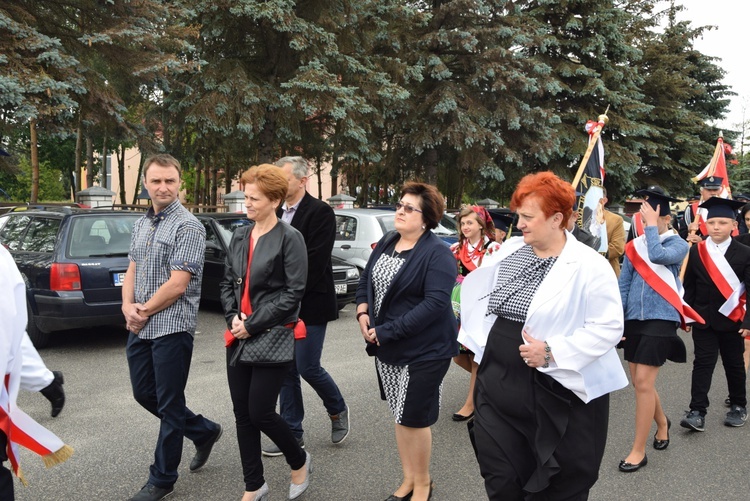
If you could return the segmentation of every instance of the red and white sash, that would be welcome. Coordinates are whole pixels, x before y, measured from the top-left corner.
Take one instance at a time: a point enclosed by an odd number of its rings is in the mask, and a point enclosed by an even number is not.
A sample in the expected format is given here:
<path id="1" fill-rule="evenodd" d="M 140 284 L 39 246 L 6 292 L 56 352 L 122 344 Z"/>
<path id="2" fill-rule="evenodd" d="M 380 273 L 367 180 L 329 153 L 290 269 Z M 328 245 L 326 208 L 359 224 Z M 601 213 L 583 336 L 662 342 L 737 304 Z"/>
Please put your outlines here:
<path id="1" fill-rule="evenodd" d="M 6 374 L 0 389 L 0 428 L 8 439 L 6 452 L 13 470 L 25 486 L 26 482 L 19 465 L 19 446 L 22 446 L 41 456 L 43 461 L 47 467 L 66 461 L 73 454 L 73 449 L 69 446 L 64 444 L 57 436 L 39 424 L 17 407 L 16 398 L 18 387 L 18 382 L 12 383 L 11 374 Z"/>
<path id="2" fill-rule="evenodd" d="M 705 240 L 698 244 L 698 251 L 701 260 L 713 282 L 726 300 L 724 304 L 720 307 L 719 312 L 731 320 L 738 322 L 743 321 L 746 310 L 746 292 L 744 283 L 741 282 L 732 269 L 725 256 L 719 253 L 711 253 L 708 248 Z"/>
<path id="3" fill-rule="evenodd" d="M 639 214 L 635 214 L 632 219 L 632 224 L 634 228 L 635 237 L 639 237 L 644 234 L 644 228 L 642 219 Z"/>
<path id="4" fill-rule="evenodd" d="M 683 300 L 683 289 L 681 284 L 677 281 L 672 273 L 666 266 L 653 263 L 649 260 L 645 235 L 632 240 L 626 245 L 625 252 L 634 268 L 649 286 L 674 307 L 680 315 L 683 330 L 687 323 L 697 322 L 705 325 L 704 319 Z"/>

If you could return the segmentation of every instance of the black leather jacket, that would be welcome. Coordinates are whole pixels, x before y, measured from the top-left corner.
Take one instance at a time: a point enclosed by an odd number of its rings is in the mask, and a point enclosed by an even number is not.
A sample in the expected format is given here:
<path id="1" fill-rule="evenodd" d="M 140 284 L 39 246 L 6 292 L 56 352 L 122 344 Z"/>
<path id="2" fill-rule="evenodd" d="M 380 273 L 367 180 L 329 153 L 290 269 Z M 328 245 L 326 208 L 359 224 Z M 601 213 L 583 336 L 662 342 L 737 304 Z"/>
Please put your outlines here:
<path id="1" fill-rule="evenodd" d="M 244 322 L 246 330 L 252 335 L 277 326 L 296 322 L 301 300 L 305 291 L 307 272 L 307 252 L 302 235 L 295 229 L 280 220 L 277 225 L 259 239 L 255 246 L 251 266 L 250 292 L 252 313 Z M 225 273 L 220 285 L 220 297 L 228 327 L 231 327 L 232 320 L 238 313 L 246 278 L 250 236 L 254 223 L 247 226 L 239 228 L 232 235 L 225 263 Z"/>

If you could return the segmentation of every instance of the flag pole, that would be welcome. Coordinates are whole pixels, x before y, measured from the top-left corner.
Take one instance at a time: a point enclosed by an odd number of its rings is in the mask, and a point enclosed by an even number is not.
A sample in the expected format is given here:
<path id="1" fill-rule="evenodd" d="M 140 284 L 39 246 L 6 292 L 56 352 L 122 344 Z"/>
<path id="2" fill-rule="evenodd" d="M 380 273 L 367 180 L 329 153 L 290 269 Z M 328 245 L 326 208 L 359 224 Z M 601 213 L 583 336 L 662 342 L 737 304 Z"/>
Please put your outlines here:
<path id="1" fill-rule="evenodd" d="M 701 174 L 691 179 L 695 182 L 697 182 L 703 178 L 713 176 L 717 167 L 718 159 L 718 155 L 724 155 L 723 142 L 723 131 L 720 130 L 715 149 L 710 162 L 705 171 L 705 176 L 701 177 Z M 681 282 L 683 281 L 689 256 L 689 251 L 683 260 L 679 276 Z M 701 215 L 696 213 L 696 220 L 694 223 L 700 225 Z M 694 229 L 689 231 L 688 236 L 696 235 L 696 230 Z M 692 241 L 688 241 L 689 246 L 689 250 L 693 245 Z M 689 204 L 685 210 L 691 210 L 691 204 Z M 704 202 L 701 198 L 700 203 Z"/>
<path id="2" fill-rule="evenodd" d="M 594 131 L 590 140 L 586 151 L 579 166 L 579 168 L 571 184 L 575 188 L 580 181 L 587 163 L 593 151 L 593 149 L 596 145 L 600 136 L 603 126 L 607 124 L 609 120 L 607 113 L 609 109 L 609 104 L 603 114 L 598 116 L 598 124 L 595 126 Z"/>

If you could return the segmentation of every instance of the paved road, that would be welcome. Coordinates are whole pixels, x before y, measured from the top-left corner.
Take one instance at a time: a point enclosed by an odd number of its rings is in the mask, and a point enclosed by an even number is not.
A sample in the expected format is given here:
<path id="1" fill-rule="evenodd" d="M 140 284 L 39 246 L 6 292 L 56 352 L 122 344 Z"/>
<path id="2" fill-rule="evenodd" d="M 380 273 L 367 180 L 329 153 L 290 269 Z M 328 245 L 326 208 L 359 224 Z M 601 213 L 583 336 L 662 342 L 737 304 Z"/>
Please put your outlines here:
<path id="1" fill-rule="evenodd" d="M 59 418 L 50 419 L 48 402 L 39 394 L 22 394 L 18 404 L 77 450 L 72 460 L 46 471 L 41 461 L 25 450 L 21 461 L 30 486 L 15 485 L 17 501 L 125 500 L 145 483 L 158 428 L 156 419 L 138 406 L 132 398 L 124 353 L 124 332 L 88 332 L 69 334 L 41 353 L 50 368 L 64 370 L 68 403 Z M 589 498 L 610 501 L 710 499 L 731 500 L 747 499 L 750 488 L 750 426 L 733 430 L 722 425 L 726 387 L 721 368 L 716 373 L 706 433 L 690 433 L 676 425 L 689 400 L 690 364 L 668 364 L 663 370 L 658 384 L 666 411 L 673 421 L 672 442 L 667 451 L 649 451 L 649 465 L 633 475 L 617 472 L 618 461 L 627 454 L 632 436 L 633 398 L 631 390 L 621 390 L 612 396 L 609 439 L 599 480 Z M 321 403 L 308 387 L 303 385 L 307 405 L 306 444 L 313 457 L 313 484 L 302 500 L 383 500 L 398 486 L 400 472 L 391 419 L 385 403 L 379 400 L 373 360 L 366 356 L 349 305 L 338 321 L 329 325 L 324 364 L 341 387 L 351 409 L 353 432 L 343 445 L 335 446 L 330 443 L 330 424 Z M 187 391 L 189 407 L 223 424 L 226 430 L 204 470 L 191 474 L 187 468 L 194 451 L 192 444 L 186 443 L 175 493 L 170 500 L 219 501 L 240 499 L 243 487 L 229 394 L 226 382 L 222 344 L 223 320 L 217 309 L 202 308 Z M 454 365 L 446 376 L 440 421 L 434 426 L 432 472 L 436 485 L 434 501 L 487 499 L 466 433 L 465 425 L 450 421 L 450 415 L 462 405 L 469 376 Z M 286 499 L 290 471 L 282 458 L 265 458 L 264 462 L 272 500 Z"/>

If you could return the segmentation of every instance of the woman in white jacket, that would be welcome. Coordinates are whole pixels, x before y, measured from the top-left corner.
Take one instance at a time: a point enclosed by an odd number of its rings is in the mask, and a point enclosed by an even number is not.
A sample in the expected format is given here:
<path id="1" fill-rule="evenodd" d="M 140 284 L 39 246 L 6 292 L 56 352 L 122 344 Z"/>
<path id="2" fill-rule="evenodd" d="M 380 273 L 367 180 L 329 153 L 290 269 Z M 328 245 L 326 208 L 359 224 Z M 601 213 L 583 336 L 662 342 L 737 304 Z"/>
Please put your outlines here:
<path id="1" fill-rule="evenodd" d="M 462 288 L 462 325 L 458 340 L 475 353 L 475 360 L 480 364 L 476 384 L 474 434 L 480 468 L 490 500 L 557 499 L 586 499 L 597 478 L 607 436 L 609 403 L 608 392 L 627 386 L 627 379 L 614 349 L 623 334 L 623 314 L 616 277 L 605 258 L 579 242 L 564 229 L 576 197 L 573 188 L 550 172 L 524 176 L 513 195 L 510 208 L 518 213 L 518 228 L 524 236 L 509 240 L 479 269 L 467 276 Z"/>

